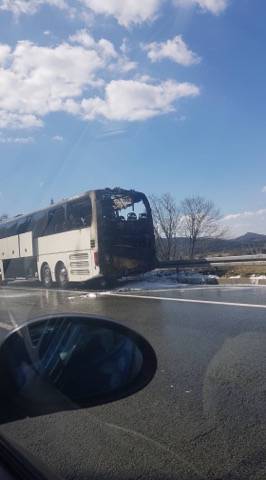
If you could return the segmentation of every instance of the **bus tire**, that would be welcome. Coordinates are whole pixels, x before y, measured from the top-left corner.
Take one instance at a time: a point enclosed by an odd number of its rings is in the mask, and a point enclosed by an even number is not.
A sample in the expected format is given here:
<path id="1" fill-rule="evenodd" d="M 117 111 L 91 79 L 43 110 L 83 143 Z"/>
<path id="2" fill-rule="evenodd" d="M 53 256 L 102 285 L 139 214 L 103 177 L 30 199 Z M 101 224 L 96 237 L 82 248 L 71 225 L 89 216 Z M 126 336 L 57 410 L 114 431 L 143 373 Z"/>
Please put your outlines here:
<path id="1" fill-rule="evenodd" d="M 41 279 L 43 287 L 47 288 L 51 288 L 52 284 L 52 278 L 51 271 L 48 264 L 44 264 L 42 267 L 41 272 Z"/>
<path id="2" fill-rule="evenodd" d="M 64 289 L 62 288 L 67 288 L 69 282 L 68 277 L 68 273 L 66 268 L 63 262 L 59 262 L 56 266 L 55 274 L 58 287 Z"/>

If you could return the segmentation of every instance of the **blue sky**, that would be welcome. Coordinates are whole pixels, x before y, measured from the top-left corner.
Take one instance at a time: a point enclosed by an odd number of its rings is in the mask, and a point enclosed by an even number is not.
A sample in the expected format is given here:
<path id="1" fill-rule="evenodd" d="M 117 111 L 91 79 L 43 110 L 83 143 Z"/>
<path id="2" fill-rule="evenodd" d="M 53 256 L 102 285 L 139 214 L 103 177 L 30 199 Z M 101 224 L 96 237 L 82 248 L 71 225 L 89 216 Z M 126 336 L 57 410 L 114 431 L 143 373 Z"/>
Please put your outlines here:
<path id="1" fill-rule="evenodd" d="M 266 171 L 265 103 L 266 68 L 264 57 L 266 33 L 264 24 L 266 4 L 258 0 L 145 0 L 141 2 L 126 0 L 0 0 L 0 154 L 1 174 L 0 187 L 1 211 L 12 215 L 45 206 L 52 197 L 56 200 L 90 189 L 108 186 L 119 186 L 133 188 L 149 193 L 171 192 L 178 202 L 188 195 L 200 194 L 212 200 L 220 207 L 233 236 L 249 230 L 266 233 Z"/>

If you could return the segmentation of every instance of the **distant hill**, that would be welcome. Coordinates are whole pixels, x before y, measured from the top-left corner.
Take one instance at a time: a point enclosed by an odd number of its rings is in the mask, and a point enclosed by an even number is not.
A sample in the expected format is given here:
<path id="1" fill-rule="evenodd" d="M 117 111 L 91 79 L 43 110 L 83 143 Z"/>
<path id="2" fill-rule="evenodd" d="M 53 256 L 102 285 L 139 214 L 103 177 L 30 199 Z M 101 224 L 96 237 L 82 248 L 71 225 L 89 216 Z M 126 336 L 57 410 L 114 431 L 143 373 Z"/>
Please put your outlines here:
<path id="1" fill-rule="evenodd" d="M 247 232 L 247 233 L 237 238 L 233 239 L 225 239 L 211 240 L 209 244 L 210 252 L 213 253 L 217 252 L 219 254 L 233 254 L 238 255 L 266 253 L 266 235 L 251 232 Z"/>
<path id="2" fill-rule="evenodd" d="M 246 234 L 234 239 L 228 239 L 200 238 L 198 241 L 195 253 L 196 256 L 218 255 L 249 255 L 262 253 L 266 254 L 266 235 L 248 232 Z M 177 249 L 177 257 L 186 257 L 188 250 L 188 241 L 183 237 L 176 237 Z"/>
<path id="3" fill-rule="evenodd" d="M 234 239 L 236 241 L 243 242 L 241 243 L 259 242 L 265 242 L 266 240 L 266 235 L 251 232 L 247 232 L 247 233 L 241 236 Z"/>

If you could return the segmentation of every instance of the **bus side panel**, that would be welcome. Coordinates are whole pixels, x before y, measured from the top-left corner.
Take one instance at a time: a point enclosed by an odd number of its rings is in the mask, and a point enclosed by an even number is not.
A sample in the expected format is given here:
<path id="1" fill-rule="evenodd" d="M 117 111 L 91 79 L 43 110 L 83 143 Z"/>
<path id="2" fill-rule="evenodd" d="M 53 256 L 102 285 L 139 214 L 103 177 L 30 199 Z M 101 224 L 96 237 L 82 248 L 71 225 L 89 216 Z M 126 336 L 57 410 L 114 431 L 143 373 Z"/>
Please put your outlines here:
<path id="1" fill-rule="evenodd" d="M 33 249 L 32 232 L 27 232 L 25 233 L 19 235 L 20 257 L 32 257 L 33 255 Z"/>
<path id="2" fill-rule="evenodd" d="M 38 253 L 38 271 L 39 279 L 41 279 L 41 268 L 44 263 L 48 263 L 51 270 L 53 281 L 56 281 L 55 269 L 58 262 L 63 262 L 68 271 L 68 276 L 70 281 L 85 281 L 93 277 L 98 275 L 99 271 L 98 267 L 94 264 L 93 251 L 94 239 L 91 234 L 91 228 L 86 228 L 40 237 L 36 240 L 37 244 L 36 246 Z"/>
<path id="3" fill-rule="evenodd" d="M 8 237 L 0 240 L 0 253 L 1 263 L 2 277 L 6 279 L 10 278 L 23 277 L 33 277 L 36 273 L 36 262 L 33 256 L 32 247 L 32 236 L 31 232 L 19 235 Z"/>
<path id="4" fill-rule="evenodd" d="M 14 235 L 16 236 L 8 237 L 7 242 L 7 257 L 11 259 L 14 258 L 18 258 L 20 257 L 19 244 L 19 240 L 18 235 Z"/>
<path id="5" fill-rule="evenodd" d="M 0 259 L 3 260 L 6 258 L 7 258 L 7 238 L 2 238 L 4 239 L 0 239 Z"/>

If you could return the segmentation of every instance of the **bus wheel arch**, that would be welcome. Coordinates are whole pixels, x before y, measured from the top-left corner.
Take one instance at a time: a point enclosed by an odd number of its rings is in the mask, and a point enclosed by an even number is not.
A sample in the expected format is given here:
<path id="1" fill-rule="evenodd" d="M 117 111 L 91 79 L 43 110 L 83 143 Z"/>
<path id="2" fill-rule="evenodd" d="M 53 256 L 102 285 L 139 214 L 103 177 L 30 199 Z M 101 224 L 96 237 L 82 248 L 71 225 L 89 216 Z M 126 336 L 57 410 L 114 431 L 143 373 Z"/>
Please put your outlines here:
<path id="1" fill-rule="evenodd" d="M 67 269 L 63 261 L 59 261 L 56 263 L 55 270 L 55 276 L 57 284 L 60 288 L 65 288 L 67 287 L 69 282 L 68 273 Z"/>
<path id="2" fill-rule="evenodd" d="M 52 282 L 52 277 L 51 270 L 48 263 L 46 262 L 44 262 L 41 267 L 41 271 L 40 269 L 41 275 L 41 280 L 42 284 L 45 288 L 49 288 L 52 286 L 53 280 Z"/>

